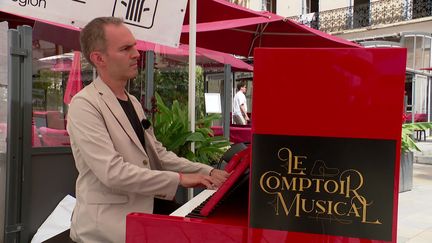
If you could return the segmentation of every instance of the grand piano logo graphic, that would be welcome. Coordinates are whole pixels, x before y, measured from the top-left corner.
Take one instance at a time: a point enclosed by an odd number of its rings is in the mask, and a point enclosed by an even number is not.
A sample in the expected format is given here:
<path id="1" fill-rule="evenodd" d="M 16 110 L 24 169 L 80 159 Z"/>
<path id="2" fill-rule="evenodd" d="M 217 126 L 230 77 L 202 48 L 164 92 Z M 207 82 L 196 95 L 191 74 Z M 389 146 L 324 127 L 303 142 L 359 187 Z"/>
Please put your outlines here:
<path id="1" fill-rule="evenodd" d="M 124 18 L 124 22 L 127 24 L 136 26 L 142 28 L 149 29 L 153 27 L 155 17 L 158 3 L 158 0 L 116 0 L 114 4 L 113 13 L 112 11 L 112 16 Z"/>

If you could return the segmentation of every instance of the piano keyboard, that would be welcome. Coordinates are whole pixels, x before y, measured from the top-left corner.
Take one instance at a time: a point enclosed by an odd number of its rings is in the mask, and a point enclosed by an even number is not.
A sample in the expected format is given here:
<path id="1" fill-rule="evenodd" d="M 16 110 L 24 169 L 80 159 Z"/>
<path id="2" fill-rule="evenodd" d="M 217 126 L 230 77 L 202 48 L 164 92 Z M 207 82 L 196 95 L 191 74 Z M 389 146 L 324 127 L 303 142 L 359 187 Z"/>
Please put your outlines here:
<path id="1" fill-rule="evenodd" d="M 191 216 L 195 215 L 199 218 L 199 212 L 201 208 L 200 206 L 204 204 L 203 202 L 204 202 L 210 198 L 216 191 L 217 190 L 215 190 L 206 189 L 193 198 L 192 199 L 170 214 L 170 216 L 174 216 L 185 217 L 189 215 L 189 214 L 193 214 Z"/>

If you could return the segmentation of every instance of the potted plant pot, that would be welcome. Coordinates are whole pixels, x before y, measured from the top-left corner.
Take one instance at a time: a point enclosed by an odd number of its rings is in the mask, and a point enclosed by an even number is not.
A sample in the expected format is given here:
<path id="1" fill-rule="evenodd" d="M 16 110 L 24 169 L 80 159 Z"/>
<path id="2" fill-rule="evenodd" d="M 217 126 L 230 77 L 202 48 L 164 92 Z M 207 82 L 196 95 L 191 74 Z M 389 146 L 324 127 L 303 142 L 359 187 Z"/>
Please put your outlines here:
<path id="1" fill-rule="evenodd" d="M 400 164 L 400 168 L 399 187 L 399 192 L 411 191 L 413 184 L 413 161 L 414 153 L 411 151 L 401 152 Z"/>
<path id="2" fill-rule="evenodd" d="M 414 131 L 432 129 L 432 123 L 428 122 L 419 122 L 417 123 L 408 123 L 402 124 L 401 149 L 400 169 L 399 186 L 399 192 L 402 192 L 411 190 L 413 185 L 413 160 L 414 155 L 413 150 L 420 151 L 416 144 L 416 142 L 413 138 Z"/>

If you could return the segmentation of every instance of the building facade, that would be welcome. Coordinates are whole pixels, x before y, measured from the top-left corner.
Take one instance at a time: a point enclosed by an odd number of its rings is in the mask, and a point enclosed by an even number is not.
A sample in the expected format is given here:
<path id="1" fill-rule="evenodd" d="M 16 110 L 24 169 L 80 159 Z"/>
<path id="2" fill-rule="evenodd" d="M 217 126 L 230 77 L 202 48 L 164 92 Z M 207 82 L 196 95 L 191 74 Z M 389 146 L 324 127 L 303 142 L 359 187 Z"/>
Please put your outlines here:
<path id="1" fill-rule="evenodd" d="M 422 69 L 432 66 L 431 44 L 432 36 L 432 0 L 303 0 L 299 1 L 289 0 L 250 0 L 230 1 L 258 11 L 269 11 L 287 17 L 300 23 L 327 33 L 356 42 L 366 47 L 402 47 L 407 48 L 407 71 L 405 88 L 406 92 L 406 112 L 412 114 L 412 120 L 415 114 L 426 114 L 427 120 L 431 122 L 431 72 Z"/>

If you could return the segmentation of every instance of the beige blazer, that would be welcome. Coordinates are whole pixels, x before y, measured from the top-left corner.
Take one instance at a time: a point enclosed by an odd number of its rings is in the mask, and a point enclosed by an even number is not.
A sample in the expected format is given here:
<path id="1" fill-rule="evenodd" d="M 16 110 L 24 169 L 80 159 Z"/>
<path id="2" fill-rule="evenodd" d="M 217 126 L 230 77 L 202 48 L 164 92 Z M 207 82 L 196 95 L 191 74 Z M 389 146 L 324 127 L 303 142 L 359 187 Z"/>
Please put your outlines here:
<path id="1" fill-rule="evenodd" d="M 71 227 L 71 238 L 78 242 L 125 242 L 125 228 L 126 215 L 131 212 L 139 212 L 152 213 L 154 197 L 171 200 L 175 195 L 179 182 L 179 174 L 172 171 L 208 174 L 212 168 L 203 164 L 191 162 L 168 151 L 155 139 L 152 128 L 145 130 L 146 151 L 142 146 L 134 130 L 116 97 L 110 89 L 101 79 L 99 77 L 74 96 L 69 108 L 67 129 L 70 136 L 72 151 L 79 174 L 76 183 L 76 204 L 72 218 Z M 140 120 L 146 118 L 141 105 L 136 98 L 128 94 L 134 106 Z"/>

